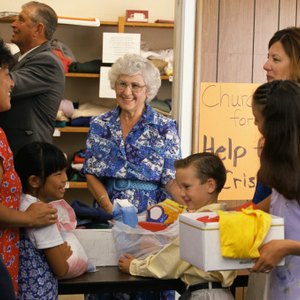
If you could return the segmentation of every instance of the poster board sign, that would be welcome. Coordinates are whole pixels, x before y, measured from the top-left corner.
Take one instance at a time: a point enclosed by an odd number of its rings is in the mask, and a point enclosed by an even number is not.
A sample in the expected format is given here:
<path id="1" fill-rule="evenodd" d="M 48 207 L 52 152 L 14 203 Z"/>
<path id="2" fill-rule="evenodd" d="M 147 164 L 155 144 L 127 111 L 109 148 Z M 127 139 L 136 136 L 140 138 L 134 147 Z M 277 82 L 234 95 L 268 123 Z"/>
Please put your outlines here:
<path id="1" fill-rule="evenodd" d="M 223 190 L 219 196 L 219 200 L 252 200 L 254 194 L 256 182 L 256 177 L 259 166 L 258 143 L 261 136 L 257 128 L 254 123 L 251 104 L 252 100 L 252 95 L 255 90 L 260 84 L 244 83 L 202 83 L 200 88 L 199 139 L 199 152 L 207 151 L 217 153 L 222 160 L 227 170 L 227 179 Z"/>

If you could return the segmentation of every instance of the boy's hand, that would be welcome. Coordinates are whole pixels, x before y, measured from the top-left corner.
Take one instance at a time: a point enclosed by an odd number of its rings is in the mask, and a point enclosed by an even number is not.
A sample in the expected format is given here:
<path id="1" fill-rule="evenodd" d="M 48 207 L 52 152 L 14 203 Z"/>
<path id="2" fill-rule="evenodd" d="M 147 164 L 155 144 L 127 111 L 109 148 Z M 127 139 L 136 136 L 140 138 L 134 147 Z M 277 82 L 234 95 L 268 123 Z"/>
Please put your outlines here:
<path id="1" fill-rule="evenodd" d="M 119 260 L 118 264 L 119 268 L 122 272 L 130 274 L 129 270 L 131 261 L 134 259 L 135 259 L 135 257 L 128 253 L 126 253 L 122 255 L 119 259 Z"/>

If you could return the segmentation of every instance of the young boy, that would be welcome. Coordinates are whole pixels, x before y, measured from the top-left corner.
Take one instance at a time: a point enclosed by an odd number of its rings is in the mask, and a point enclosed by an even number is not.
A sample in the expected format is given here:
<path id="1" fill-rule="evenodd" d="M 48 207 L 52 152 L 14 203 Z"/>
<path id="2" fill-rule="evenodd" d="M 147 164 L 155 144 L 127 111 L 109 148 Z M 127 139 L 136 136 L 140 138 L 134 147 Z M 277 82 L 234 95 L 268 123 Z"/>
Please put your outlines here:
<path id="1" fill-rule="evenodd" d="M 236 276 L 236 271 L 218 271 L 206 272 L 180 259 L 179 240 L 179 236 L 173 241 L 167 245 L 159 252 L 144 259 L 140 260 L 127 253 L 120 257 L 119 262 L 119 267 L 121 271 L 132 275 L 148 277 L 154 277 L 162 279 L 175 278 L 180 278 L 187 286 L 187 290 L 181 297 L 181 299 L 219 299 L 234 300 L 229 288 Z M 226 180 L 226 170 L 220 158 L 214 154 L 210 153 L 199 153 L 191 155 L 184 159 L 179 160 L 175 162 L 176 174 L 176 180 L 180 188 L 182 197 L 187 207 L 187 212 L 216 211 L 222 209 L 222 205 L 217 202 L 218 196 L 224 185 Z"/>

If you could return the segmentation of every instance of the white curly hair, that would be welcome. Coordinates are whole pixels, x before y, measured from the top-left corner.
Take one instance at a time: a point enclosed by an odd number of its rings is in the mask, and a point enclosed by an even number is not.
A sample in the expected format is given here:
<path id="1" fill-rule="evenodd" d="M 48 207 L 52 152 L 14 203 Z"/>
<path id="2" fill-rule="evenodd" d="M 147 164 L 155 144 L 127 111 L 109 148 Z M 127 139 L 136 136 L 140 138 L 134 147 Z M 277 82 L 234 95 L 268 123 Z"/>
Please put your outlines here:
<path id="1" fill-rule="evenodd" d="M 115 89 L 116 80 L 117 81 L 121 75 L 126 75 L 131 76 L 140 75 L 143 77 L 147 90 L 147 97 L 146 102 L 148 103 L 156 96 L 159 89 L 161 85 L 161 80 L 160 73 L 157 67 L 155 67 L 153 63 L 147 59 L 137 54 L 126 54 L 122 57 L 118 58 L 109 71 L 109 75 L 110 85 L 112 89 Z"/>

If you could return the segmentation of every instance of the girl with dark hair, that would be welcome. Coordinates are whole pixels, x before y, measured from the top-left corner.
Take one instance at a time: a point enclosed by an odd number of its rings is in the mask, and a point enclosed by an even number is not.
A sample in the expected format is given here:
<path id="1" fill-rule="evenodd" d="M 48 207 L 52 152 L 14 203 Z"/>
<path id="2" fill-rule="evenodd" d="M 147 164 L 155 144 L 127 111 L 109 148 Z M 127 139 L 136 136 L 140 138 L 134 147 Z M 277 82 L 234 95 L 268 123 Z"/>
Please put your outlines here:
<path id="1" fill-rule="evenodd" d="M 282 29 L 276 32 L 270 40 L 268 46 L 268 58 L 263 67 L 266 72 L 266 78 L 268 82 L 275 80 L 292 80 L 300 83 L 300 27 L 287 27 L 289 28 Z M 259 180 L 258 180 L 253 200 L 256 204 L 263 200 L 271 194 L 271 188 L 262 184 Z M 263 138 L 261 142 L 263 145 Z"/>
<path id="2" fill-rule="evenodd" d="M 53 224 L 46 227 L 21 231 L 20 248 L 19 295 L 20 299 L 57 299 L 58 294 L 57 277 L 63 277 L 69 272 L 69 266 L 67 260 L 72 254 L 70 246 L 65 242 L 56 224 Z M 23 191 L 21 198 L 20 210 L 24 212 L 32 203 L 43 202 L 47 203 L 53 200 L 61 199 L 64 195 L 67 180 L 66 169 L 67 164 L 66 159 L 62 151 L 55 146 L 45 142 L 33 142 L 26 145 L 19 150 L 16 156 L 15 161 L 16 170 L 21 180 Z"/>
<path id="3" fill-rule="evenodd" d="M 293 300 L 299 298 L 300 286 L 296 283 L 300 281 L 300 233 L 299 229 L 300 223 L 300 113 L 300 85 L 296 82 L 285 80 L 287 81 L 274 81 L 264 84 L 257 88 L 253 96 L 252 108 L 255 119 L 255 123 L 264 138 L 264 143 L 261 155 L 261 164 L 258 176 L 259 180 L 268 186 L 272 187 L 272 197 L 261 202 L 259 206 L 273 214 L 284 218 L 285 228 L 285 240 L 273 240 L 263 245 L 260 250 L 260 257 L 255 264 L 251 271 L 258 272 L 270 273 L 270 284 L 268 298 L 274 300 L 278 299 Z M 280 267 L 276 267 L 281 258 L 285 258 L 285 265 Z"/>

